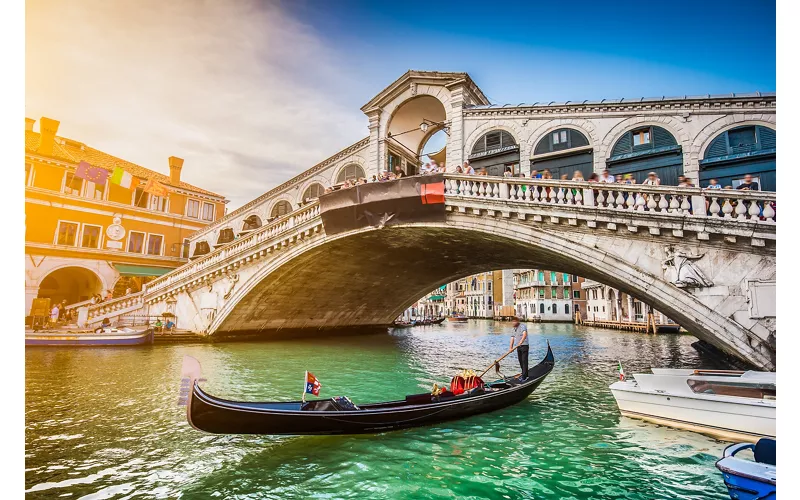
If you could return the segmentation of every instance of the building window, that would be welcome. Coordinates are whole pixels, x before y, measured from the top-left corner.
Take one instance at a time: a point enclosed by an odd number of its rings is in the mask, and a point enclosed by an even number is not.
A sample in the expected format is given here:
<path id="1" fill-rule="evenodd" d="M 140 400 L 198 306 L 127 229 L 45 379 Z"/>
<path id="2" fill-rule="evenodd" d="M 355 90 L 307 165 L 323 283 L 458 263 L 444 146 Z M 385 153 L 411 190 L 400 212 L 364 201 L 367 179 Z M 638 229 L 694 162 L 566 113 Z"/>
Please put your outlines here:
<path id="1" fill-rule="evenodd" d="M 148 206 L 150 210 L 164 212 L 167 210 L 167 198 L 159 196 L 151 195 Z"/>
<path id="2" fill-rule="evenodd" d="M 81 247 L 86 248 L 99 248 L 101 232 L 102 232 L 102 228 L 99 226 L 84 224 L 83 227 L 81 241 Z"/>
<path id="3" fill-rule="evenodd" d="M 634 147 L 642 145 L 650 144 L 651 140 L 651 131 L 649 127 L 648 128 L 636 130 L 632 131 L 633 145 Z"/>
<path id="4" fill-rule="evenodd" d="M 137 187 L 134 192 L 133 197 L 133 205 L 140 208 L 148 208 L 148 203 L 149 193 L 145 192 L 142 187 Z"/>
<path id="5" fill-rule="evenodd" d="M 545 295 L 545 291 L 544 288 L 539 288 L 538 293 L 539 291 L 539 297 L 540 299 L 544 299 Z"/>
<path id="6" fill-rule="evenodd" d="M 551 284 L 553 284 L 557 283 L 557 276 L 556 272 L 551 272 L 550 275 L 550 280 Z"/>
<path id="7" fill-rule="evenodd" d="M 281 217 L 284 216 L 292 211 L 291 204 L 285 200 L 281 200 L 274 205 L 271 212 L 271 218 Z"/>
<path id="8" fill-rule="evenodd" d="M 100 200 L 104 200 L 105 189 L 105 185 L 98 185 L 93 182 L 86 181 L 86 188 L 85 197 L 91 199 Z"/>
<path id="9" fill-rule="evenodd" d="M 553 143 L 554 145 L 563 144 L 567 143 L 567 131 L 565 130 L 561 130 L 559 131 L 553 132 L 552 137 Z"/>
<path id="10" fill-rule="evenodd" d="M 76 176 L 71 172 L 67 172 L 64 190 L 64 193 L 75 196 L 80 196 L 82 191 L 83 183 L 83 179 Z"/>
<path id="11" fill-rule="evenodd" d="M 580 291 L 578 290 L 574 290 L 573 293 L 573 299 L 580 299 Z"/>
<path id="12" fill-rule="evenodd" d="M 147 252 L 145 252 L 149 255 L 161 255 L 162 253 L 163 235 L 150 234 L 148 235 Z"/>
<path id="13" fill-rule="evenodd" d="M 183 241 L 181 253 L 181 257 L 183 258 L 187 258 L 188 260 L 190 253 L 190 241 L 188 238 L 184 238 Z"/>
<path id="14" fill-rule="evenodd" d="M 577 275 L 573 275 L 572 277 L 572 281 L 573 283 L 577 283 L 578 281 L 578 277 Z"/>
<path id="15" fill-rule="evenodd" d="M 313 200 L 318 198 L 324 193 L 324 189 L 322 185 L 318 183 L 314 183 L 308 187 L 305 191 L 303 195 L 303 202 L 306 203 Z"/>
<path id="16" fill-rule="evenodd" d="M 62 245 L 75 246 L 76 244 L 78 228 L 78 223 L 59 221 L 57 237 L 57 244 Z"/>
<path id="17" fill-rule="evenodd" d="M 733 129 L 728 131 L 728 135 L 729 145 L 732 151 L 747 150 L 751 149 L 756 143 L 756 130 L 755 126 L 747 126 Z"/>
<path id="18" fill-rule="evenodd" d="M 570 308 L 569 304 L 565 304 L 565 314 L 570 314 Z"/>
<path id="19" fill-rule="evenodd" d="M 601 288 L 601 299 L 605 300 L 605 289 L 603 288 Z"/>
<path id="20" fill-rule="evenodd" d="M 143 253 L 144 245 L 145 234 L 141 232 L 134 231 L 130 231 L 128 241 L 127 251 L 133 253 Z"/>
<path id="21" fill-rule="evenodd" d="M 602 312 L 605 312 L 605 306 L 602 306 Z"/>
<path id="22" fill-rule="evenodd" d="M 339 184 L 349 180 L 356 180 L 366 176 L 363 169 L 359 165 L 355 164 L 351 164 L 344 167 L 338 174 L 336 183 Z"/>
<path id="23" fill-rule="evenodd" d="M 202 219 L 206 221 L 213 221 L 215 213 L 215 208 L 213 203 L 203 203 Z"/>
<path id="24" fill-rule="evenodd" d="M 553 287 L 551 289 L 551 298 L 553 299 L 557 299 L 557 288 Z"/>
<path id="25" fill-rule="evenodd" d="M 569 299 L 570 297 L 569 293 L 569 289 L 565 287 L 563 290 L 563 298 L 565 299 Z"/>
<path id="26" fill-rule="evenodd" d="M 33 167 L 31 163 L 25 163 L 25 185 L 28 186 L 31 184 L 31 179 L 32 175 Z"/>
<path id="27" fill-rule="evenodd" d="M 543 282 L 544 282 L 544 273 L 543 271 L 539 271 L 538 274 L 538 281 Z"/>
<path id="28" fill-rule="evenodd" d="M 490 152 L 490 151 L 507 147 L 515 146 L 517 144 L 514 138 L 510 133 L 500 130 L 492 131 L 487 133 L 478 140 L 472 148 L 471 155 Z"/>
<path id="29" fill-rule="evenodd" d="M 544 307 L 545 309 L 544 303 L 540 303 L 539 306 L 539 310 L 540 314 L 544 314 Z"/>
<path id="30" fill-rule="evenodd" d="M 200 201 L 192 199 L 188 199 L 186 207 L 186 216 L 193 218 L 199 218 L 200 208 Z"/>
<path id="31" fill-rule="evenodd" d="M 569 283 L 569 274 L 565 273 L 563 273 L 563 283 L 565 284 Z"/>
<path id="32" fill-rule="evenodd" d="M 575 304 L 574 307 L 575 312 L 579 312 L 580 310 L 580 306 L 579 304 Z"/>

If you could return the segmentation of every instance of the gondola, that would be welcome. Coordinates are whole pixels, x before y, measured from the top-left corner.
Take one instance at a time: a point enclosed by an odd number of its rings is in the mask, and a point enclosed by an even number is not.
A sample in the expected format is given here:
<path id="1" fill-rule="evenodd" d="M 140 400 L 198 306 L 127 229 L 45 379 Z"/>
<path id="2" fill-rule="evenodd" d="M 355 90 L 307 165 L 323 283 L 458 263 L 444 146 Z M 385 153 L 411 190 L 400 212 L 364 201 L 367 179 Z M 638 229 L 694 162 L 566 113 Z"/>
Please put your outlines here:
<path id="1" fill-rule="evenodd" d="M 456 396 L 449 392 L 436 396 L 429 393 L 410 395 L 401 400 L 355 406 L 346 396 L 303 402 L 245 402 L 226 400 L 211 395 L 200 389 L 201 374 L 199 361 L 189 356 L 184 356 L 180 405 L 187 405 L 187 420 L 197 430 L 218 434 L 321 435 L 375 433 L 433 424 L 497 410 L 520 402 L 528 397 L 542 382 L 554 367 L 554 356 L 548 341 L 546 355 L 540 363 L 529 369 L 529 377 L 523 381 L 516 377 L 507 377 Z"/>

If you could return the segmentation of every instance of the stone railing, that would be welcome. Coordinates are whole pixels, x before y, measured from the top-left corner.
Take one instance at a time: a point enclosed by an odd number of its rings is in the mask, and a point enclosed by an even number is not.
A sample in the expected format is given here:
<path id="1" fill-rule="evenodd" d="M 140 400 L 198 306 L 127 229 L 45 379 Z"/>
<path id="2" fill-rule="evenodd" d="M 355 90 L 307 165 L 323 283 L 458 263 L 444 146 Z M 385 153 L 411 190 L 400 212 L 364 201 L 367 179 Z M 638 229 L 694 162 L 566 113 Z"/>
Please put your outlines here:
<path id="1" fill-rule="evenodd" d="M 766 224 L 775 224 L 775 209 L 776 193 L 770 192 L 691 188 L 671 186 L 653 186 L 638 184 L 626 184 L 520 178 L 507 178 L 446 174 L 445 195 L 461 197 L 468 199 L 485 199 L 527 203 L 544 206 L 567 206 L 591 208 L 598 210 L 620 212 L 644 212 L 675 217 L 689 216 L 750 221 Z"/>
<path id="2" fill-rule="evenodd" d="M 78 318 L 77 322 L 79 327 L 86 327 L 98 322 L 107 316 L 109 319 L 141 309 L 144 305 L 144 292 L 140 291 L 135 293 L 102 302 L 98 304 L 94 304 L 84 305 L 78 308 Z"/>
<path id="3" fill-rule="evenodd" d="M 291 231 L 296 227 L 319 216 L 319 204 L 315 201 L 285 216 L 259 228 L 240 238 L 228 243 L 212 252 L 186 264 L 146 284 L 144 288 L 145 295 L 150 296 L 185 280 L 203 275 L 216 266 L 227 261 L 232 257 L 241 253 L 266 241 L 280 236 Z"/>

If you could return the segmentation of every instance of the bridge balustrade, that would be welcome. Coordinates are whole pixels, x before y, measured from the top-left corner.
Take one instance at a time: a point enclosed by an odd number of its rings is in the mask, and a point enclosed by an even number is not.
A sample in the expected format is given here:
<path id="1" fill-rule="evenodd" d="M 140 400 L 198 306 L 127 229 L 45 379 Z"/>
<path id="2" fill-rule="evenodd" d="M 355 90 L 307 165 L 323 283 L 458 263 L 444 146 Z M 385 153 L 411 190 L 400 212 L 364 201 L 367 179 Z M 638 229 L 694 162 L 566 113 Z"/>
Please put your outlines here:
<path id="1" fill-rule="evenodd" d="M 627 184 L 519 178 L 512 178 L 447 174 L 445 181 L 445 196 L 498 200 L 543 205 L 577 206 L 602 210 L 655 213 L 671 216 L 690 216 L 757 221 L 765 223 L 775 223 L 775 207 L 776 193 L 770 192 L 692 188 L 672 186 L 654 186 L 638 184 Z"/>
<path id="2" fill-rule="evenodd" d="M 319 206 L 317 202 L 313 202 L 253 231 L 246 236 L 235 240 L 202 257 L 191 262 L 146 284 L 143 291 L 148 295 L 161 290 L 191 277 L 203 275 L 211 268 L 226 261 L 231 257 L 244 250 L 276 237 L 303 223 L 319 216 Z"/>

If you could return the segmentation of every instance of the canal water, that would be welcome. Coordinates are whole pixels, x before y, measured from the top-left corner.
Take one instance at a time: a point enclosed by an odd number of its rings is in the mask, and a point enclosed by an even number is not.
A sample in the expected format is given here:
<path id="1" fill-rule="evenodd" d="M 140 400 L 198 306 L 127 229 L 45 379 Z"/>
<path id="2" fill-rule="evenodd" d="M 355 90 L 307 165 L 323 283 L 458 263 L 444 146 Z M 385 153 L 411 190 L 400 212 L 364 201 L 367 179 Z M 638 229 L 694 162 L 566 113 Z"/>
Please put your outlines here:
<path id="1" fill-rule="evenodd" d="M 374 435 L 294 437 L 210 435 L 191 429 L 177 404 L 182 356 L 187 354 L 200 359 L 210 393 L 232 399 L 259 400 L 298 400 L 302 389 L 304 369 L 313 372 L 322 383 L 322 396 L 347 395 L 356 403 L 394 399 L 428 390 L 434 382 L 446 383 L 459 368 L 483 369 L 508 348 L 510 323 L 473 320 L 467 323 L 412 328 L 365 336 L 344 336 L 285 341 L 256 341 L 136 348 L 26 349 L 26 486 L 28 498 L 424 498 L 727 499 L 721 476 L 713 465 L 726 444 L 700 435 L 647 424 L 620 416 L 608 386 L 617 379 L 617 360 L 621 360 L 627 373 L 658 367 L 715 367 L 713 361 L 702 359 L 690 345 L 695 339 L 687 335 L 648 335 L 559 324 L 530 324 L 532 365 L 545 354 L 545 339 L 549 339 L 556 357 L 556 368 L 527 401 L 500 411 L 440 425 Z M 515 358 L 503 362 L 504 373 L 515 373 Z"/>

